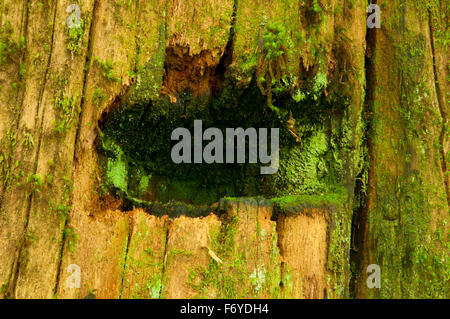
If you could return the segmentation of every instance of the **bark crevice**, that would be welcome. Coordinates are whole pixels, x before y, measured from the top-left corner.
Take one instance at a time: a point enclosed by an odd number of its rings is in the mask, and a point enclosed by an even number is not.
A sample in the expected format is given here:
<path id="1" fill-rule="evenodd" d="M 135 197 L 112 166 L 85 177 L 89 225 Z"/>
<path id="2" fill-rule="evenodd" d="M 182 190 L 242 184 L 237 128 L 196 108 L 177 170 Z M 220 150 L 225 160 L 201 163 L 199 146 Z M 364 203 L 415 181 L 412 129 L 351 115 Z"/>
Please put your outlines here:
<path id="1" fill-rule="evenodd" d="M 163 257 L 162 268 L 161 273 L 161 277 L 164 281 L 167 266 L 168 250 L 168 245 L 169 235 L 171 226 L 171 222 L 169 219 L 165 233 L 164 242 L 164 250 L 162 255 Z M 163 298 L 164 284 L 161 284 L 161 286 L 158 294 L 159 298 Z"/>
<path id="2" fill-rule="evenodd" d="M 363 134 L 363 139 L 362 143 L 367 152 L 364 152 L 363 159 L 364 163 L 362 171 L 358 174 L 355 184 L 355 202 L 351 228 L 350 257 L 350 264 L 354 266 L 351 276 L 349 287 L 350 297 L 355 298 L 363 298 L 364 289 L 361 288 L 362 283 L 360 278 L 361 274 L 365 273 L 363 267 L 364 263 L 369 257 L 363 254 L 367 252 L 365 245 L 368 234 L 369 201 L 374 198 L 375 186 L 372 184 L 375 182 L 374 177 L 375 158 L 371 139 L 372 129 L 372 121 L 374 102 L 374 97 L 376 86 L 376 80 L 375 67 L 373 57 L 375 53 L 377 40 L 377 29 L 367 29 L 365 41 L 366 48 L 365 57 L 365 95 L 363 111 L 363 119 L 366 124 Z M 367 180 L 364 180 L 364 174 L 367 174 Z"/>
<path id="3" fill-rule="evenodd" d="M 79 113 L 78 123 L 76 131 L 75 140 L 75 149 L 73 162 L 76 163 L 78 159 L 78 155 L 82 152 L 80 142 L 81 120 L 85 109 L 86 97 L 87 86 L 86 86 L 89 73 L 92 63 L 93 45 L 94 47 L 95 38 L 94 36 L 96 27 L 98 22 L 99 0 L 94 0 L 92 19 L 90 25 L 88 39 L 88 44 L 85 62 L 83 83 L 82 88 L 82 93 L 80 105 L 81 109 Z"/>
<path id="4" fill-rule="evenodd" d="M 440 142 L 441 161 L 441 165 L 444 176 L 444 185 L 446 192 L 447 198 L 447 202 L 450 206 L 450 198 L 449 183 L 447 175 L 448 169 L 446 159 L 446 154 L 444 146 L 445 141 L 446 127 L 448 120 L 445 107 L 445 103 L 442 92 L 439 79 L 438 74 L 436 63 L 435 39 L 433 27 L 432 22 L 432 14 L 430 10 L 428 10 L 428 22 L 429 26 L 430 40 L 432 55 L 433 71 L 434 81 L 434 85 L 437 97 L 437 100 L 441 117 L 443 122 L 439 138 Z"/>

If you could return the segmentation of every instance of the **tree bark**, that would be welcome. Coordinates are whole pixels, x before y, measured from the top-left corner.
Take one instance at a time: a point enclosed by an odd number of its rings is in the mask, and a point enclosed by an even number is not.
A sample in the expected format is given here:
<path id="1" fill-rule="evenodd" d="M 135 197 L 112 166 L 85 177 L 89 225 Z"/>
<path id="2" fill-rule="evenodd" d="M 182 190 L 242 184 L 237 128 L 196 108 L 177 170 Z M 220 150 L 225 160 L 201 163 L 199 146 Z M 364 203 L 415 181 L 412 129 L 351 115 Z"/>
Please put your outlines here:
<path id="1" fill-rule="evenodd" d="M 448 297 L 450 293 L 449 246 L 448 29 L 449 1 L 391 1 L 381 6 L 381 29 L 366 29 L 367 1 L 311 1 L 251 0 L 247 1 L 141 0 L 119 2 L 110 0 L 0 0 L 0 40 L 12 50 L 0 52 L 0 96 L 0 296 L 4 298 L 82 298 L 91 291 L 101 298 L 250 298 L 385 298 Z M 337 74 L 340 82 L 329 95 L 345 94 L 349 100 L 347 109 L 329 121 L 344 129 L 338 133 L 346 143 L 341 155 L 346 169 L 347 199 L 338 205 L 287 207 L 288 214 L 277 215 L 280 208 L 268 200 L 244 199 L 221 202 L 221 216 L 168 218 L 151 216 L 141 209 L 125 212 L 112 204 L 105 208 L 100 200 L 101 169 L 95 144 L 100 133 L 99 121 L 123 101 L 154 100 L 162 93 L 174 95 L 173 87 L 165 87 L 168 70 L 164 69 L 166 48 L 187 48 L 187 56 L 194 57 L 207 52 L 209 67 L 218 65 L 232 43 L 231 60 L 226 63 L 225 77 L 244 87 L 249 86 L 256 67 L 247 68 L 260 42 L 261 23 L 266 20 L 284 23 L 295 47 L 288 55 L 287 69 L 300 79 L 316 68 L 323 68 L 329 74 Z M 81 7 L 82 28 L 80 34 L 71 34 L 66 24 L 69 14 L 65 9 L 74 2 Z M 381 266 L 381 289 L 368 289 L 366 267 L 372 263 Z M 81 267 L 82 288 L 69 288 L 66 284 L 72 274 L 66 271 L 72 263 Z M 105 76 L 104 61 L 111 61 L 113 77 Z M 204 78 L 198 87 L 208 89 L 209 79 Z M 138 87 L 132 83 L 131 74 L 137 74 Z M 314 3 L 320 7 L 319 13 L 312 11 Z M 222 264 L 212 257 L 211 251 L 222 260 Z M 219 273 L 223 281 L 213 280 Z"/>

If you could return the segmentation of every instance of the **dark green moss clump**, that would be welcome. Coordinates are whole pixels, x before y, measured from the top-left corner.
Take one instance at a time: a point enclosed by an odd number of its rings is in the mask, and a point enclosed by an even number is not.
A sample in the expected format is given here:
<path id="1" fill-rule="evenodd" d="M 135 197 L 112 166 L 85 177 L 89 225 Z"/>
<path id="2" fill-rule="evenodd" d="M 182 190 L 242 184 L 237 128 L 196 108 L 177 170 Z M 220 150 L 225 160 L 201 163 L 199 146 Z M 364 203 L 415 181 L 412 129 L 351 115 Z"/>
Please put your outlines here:
<path id="1" fill-rule="evenodd" d="M 336 160 L 339 156 L 339 145 L 335 142 L 338 132 L 334 135 L 329 118 L 330 112 L 340 112 L 346 107 L 345 103 L 335 104 L 317 92 L 313 95 L 306 95 L 301 99 L 294 99 L 287 92 L 274 95 L 273 103 L 277 105 L 279 112 L 272 111 L 267 105 L 267 99 L 260 92 L 255 82 L 244 90 L 239 90 L 230 82 L 219 96 L 194 97 L 189 91 L 182 92 L 175 103 L 171 103 L 168 97 L 164 96 L 154 101 L 132 105 L 124 104 L 111 114 L 104 125 L 100 149 L 105 170 L 105 187 L 128 199 L 132 205 L 144 206 L 156 202 L 167 203 L 175 200 L 197 205 L 215 203 L 223 196 L 263 196 L 267 198 L 278 196 L 333 192 L 335 186 L 342 182 L 343 168 Z M 176 142 L 171 142 L 171 132 L 178 127 L 184 127 L 193 132 L 193 124 L 196 119 L 202 119 L 204 131 L 209 127 L 216 127 L 225 132 L 225 128 L 280 128 L 280 166 L 278 172 L 272 175 L 260 175 L 260 164 L 230 164 L 175 164 L 171 159 L 171 149 Z M 300 144 L 288 130 L 286 125 L 290 111 L 295 119 L 295 128 L 301 138 Z"/>

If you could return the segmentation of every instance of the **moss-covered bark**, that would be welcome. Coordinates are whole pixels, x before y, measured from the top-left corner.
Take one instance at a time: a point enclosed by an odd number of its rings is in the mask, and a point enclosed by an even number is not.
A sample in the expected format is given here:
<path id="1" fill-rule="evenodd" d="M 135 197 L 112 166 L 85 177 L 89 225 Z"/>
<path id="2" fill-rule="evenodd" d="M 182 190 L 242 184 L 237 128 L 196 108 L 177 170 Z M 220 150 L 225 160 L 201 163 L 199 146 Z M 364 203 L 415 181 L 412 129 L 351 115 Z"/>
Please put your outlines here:
<path id="1" fill-rule="evenodd" d="M 217 297 L 305 298 L 380 297 L 449 297 L 448 170 L 448 0 L 382 2 L 382 28 L 366 30 L 366 1 L 322 0 L 293 1 L 265 0 L 238 1 L 138 0 L 17 1 L 0 0 L 0 296 L 7 298 L 84 297 L 90 290 L 104 298 Z M 198 117 L 213 125 L 254 125 L 280 126 L 281 133 L 281 167 L 276 175 L 262 179 L 247 167 L 242 171 L 201 167 L 198 175 L 153 165 L 163 163 L 165 133 Z M 382 266 L 382 286 L 378 291 L 366 288 L 366 268 L 371 262 Z M 82 288 L 69 290 L 66 285 L 68 265 L 77 263 L 82 269 Z M 74 2 L 81 6 L 82 27 L 68 30 L 66 7 Z M 295 121 L 294 127 L 301 140 L 298 145 L 287 130 L 290 111 Z M 223 196 L 264 196 L 268 198 L 224 200 L 219 207 L 213 203 Z M 170 186 L 163 196 L 147 196 L 152 186 Z M 140 110 L 152 119 L 131 116 Z M 189 175 L 189 185 L 176 178 Z M 105 146 L 112 139 L 115 153 Z M 151 149 L 161 157 L 146 156 Z M 179 218 L 180 212 L 197 216 Z M 162 218 L 146 214 L 171 215 Z M 164 178 L 151 180 L 158 173 Z M 186 203 L 171 203 L 172 198 Z M 350 285 L 350 268 L 354 279 Z"/>
<path id="2" fill-rule="evenodd" d="M 445 163 L 447 138 L 442 139 L 442 130 L 446 130 L 448 120 L 445 114 L 448 107 L 438 95 L 448 87 L 447 82 L 437 79 L 435 51 L 447 50 L 444 38 L 446 28 L 438 18 L 448 13 L 448 3 L 420 2 L 408 3 L 400 1 L 383 6 L 383 32 L 375 31 L 370 37 L 371 47 L 369 81 L 370 85 L 367 89 L 371 92 L 367 104 L 370 113 L 369 152 L 370 170 L 367 199 L 364 209 L 364 236 L 361 241 L 359 280 L 356 297 L 408 298 L 439 297 L 449 297 L 449 278 L 448 195 L 446 191 L 448 174 Z M 382 279 L 380 290 L 369 290 L 365 284 L 365 268 L 372 263 L 380 265 Z M 432 34 L 440 34 L 441 38 L 434 39 Z"/>

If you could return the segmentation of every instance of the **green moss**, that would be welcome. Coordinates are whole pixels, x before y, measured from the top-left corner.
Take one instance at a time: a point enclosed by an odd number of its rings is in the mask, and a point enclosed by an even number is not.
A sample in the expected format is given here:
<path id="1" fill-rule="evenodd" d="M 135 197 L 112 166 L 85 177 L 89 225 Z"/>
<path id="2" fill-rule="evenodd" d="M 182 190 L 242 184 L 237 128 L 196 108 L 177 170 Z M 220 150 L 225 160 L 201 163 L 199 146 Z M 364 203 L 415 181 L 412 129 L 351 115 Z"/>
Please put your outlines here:
<path id="1" fill-rule="evenodd" d="M 119 156 L 119 158 L 112 160 L 108 160 L 107 175 L 108 178 L 107 183 L 124 192 L 127 192 L 128 187 L 127 180 L 127 163 Z"/>
<path id="2" fill-rule="evenodd" d="M 0 141 L 1 148 L 0 153 L 0 176 L 7 190 L 9 187 L 9 183 L 16 177 L 11 173 L 11 169 L 14 165 L 13 160 L 13 155 L 16 148 L 17 142 L 16 133 L 12 128 L 7 129 L 5 134 Z"/>
<path id="3" fill-rule="evenodd" d="M 105 94 L 104 94 L 100 88 L 96 88 L 93 94 L 92 95 L 92 100 L 95 105 L 99 105 L 107 98 Z"/>
<path id="4" fill-rule="evenodd" d="M 342 165 L 336 165 L 339 156 L 339 144 L 330 142 L 329 131 L 335 132 L 327 123 L 327 110 L 346 107 L 343 105 L 333 106 L 322 97 L 315 99 L 309 97 L 297 103 L 288 95 L 278 94 L 276 98 L 281 111 L 277 117 L 269 108 L 262 112 L 254 105 L 267 103 L 265 97 L 261 95 L 255 83 L 247 89 L 239 91 L 231 82 L 219 97 L 193 97 L 188 91 L 181 94 L 176 103 L 170 103 L 167 97 L 152 101 L 147 98 L 145 104 L 123 104 L 110 118 L 104 129 L 102 147 L 105 156 L 106 186 L 114 188 L 137 200 L 167 202 L 172 200 L 195 204 L 210 204 L 225 196 L 255 196 L 260 195 L 268 197 L 292 194 L 317 194 L 329 192 L 336 185 L 341 184 L 344 173 Z M 204 128 L 214 126 L 224 131 L 228 127 L 280 127 L 280 168 L 277 174 L 270 176 L 264 176 L 259 174 L 259 164 L 186 164 L 176 165 L 171 160 L 171 132 L 178 127 L 184 127 L 193 130 L 193 119 L 202 119 Z M 302 146 L 297 144 L 287 129 L 286 122 L 288 118 L 288 109 L 296 116 L 296 128 L 303 140 Z"/>
<path id="5" fill-rule="evenodd" d="M 348 204 L 342 201 L 341 204 L 332 207 L 330 216 L 328 250 L 327 260 L 328 282 L 327 298 L 348 298 L 350 293 L 349 288 L 350 276 L 351 278 L 350 263 L 351 235 L 352 215 L 352 210 L 348 208 Z"/>
<path id="6" fill-rule="evenodd" d="M 380 298 L 445 298 L 450 295 L 448 258 L 449 254 L 448 238 L 442 242 L 438 236 L 433 236 L 434 224 L 439 224 L 447 219 L 448 205 L 444 188 L 431 177 L 440 175 L 440 167 L 432 156 L 436 155 L 435 145 L 438 135 L 430 134 L 428 126 L 439 125 L 438 116 L 433 110 L 432 92 L 429 87 L 430 77 L 427 71 L 432 68 L 432 61 L 428 60 L 427 37 L 417 22 L 422 19 L 428 25 L 427 8 L 423 1 L 414 4 L 422 9 L 406 8 L 403 2 L 393 4 L 393 13 L 387 23 L 391 32 L 394 45 L 393 58 L 395 66 L 387 75 L 392 76 L 402 75 L 397 86 L 390 89 L 393 93 L 392 100 L 399 103 L 391 103 L 389 94 L 381 95 L 386 100 L 378 99 L 374 105 L 374 116 L 372 138 L 377 157 L 382 153 L 382 158 L 373 169 L 376 183 L 376 203 L 368 212 L 369 238 L 373 251 L 373 262 L 381 266 L 381 289 L 368 292 L 369 296 Z M 385 111 L 392 106 L 394 110 L 387 117 Z M 395 172 L 390 166 L 395 163 Z M 385 133 L 393 131 L 387 137 Z"/>
<path id="7" fill-rule="evenodd" d="M 67 48 L 71 53 L 73 55 L 81 55 L 83 47 L 85 44 L 83 40 L 84 36 L 84 32 L 86 24 L 86 22 L 84 19 L 80 19 L 80 26 L 78 27 L 68 28 L 67 26 L 67 38 L 66 40 Z"/>
<path id="8" fill-rule="evenodd" d="M 73 253 L 76 247 L 78 240 L 79 236 L 72 227 L 70 227 L 66 225 L 66 226 L 63 231 L 63 235 L 68 246 L 69 252 Z"/>
<path id="9" fill-rule="evenodd" d="M 137 83 L 131 88 L 131 92 L 127 98 L 127 102 L 129 105 L 144 104 L 152 100 L 156 100 L 159 96 L 161 89 L 164 70 L 164 64 L 166 41 L 166 29 L 162 23 L 159 27 L 159 39 L 156 44 L 157 45 L 157 49 L 150 61 L 146 62 L 142 67 L 137 60 L 138 68 L 135 73 Z"/>
<path id="10" fill-rule="evenodd" d="M 214 203 L 223 197 L 262 196 L 267 198 L 291 195 L 316 195 L 333 193 L 336 187 L 342 186 L 349 171 L 347 164 L 353 160 L 345 158 L 347 149 L 354 150 L 353 124 L 345 123 L 350 99 L 348 94 L 326 96 L 325 91 L 328 86 L 326 57 L 320 49 L 324 40 L 320 33 L 327 5 L 315 3 L 308 15 L 314 28 L 298 31 L 299 4 L 295 1 L 276 2 L 270 11 L 255 0 L 244 6 L 253 9 L 250 17 L 241 4 L 236 2 L 236 21 L 233 40 L 234 54 L 240 58 L 226 70 L 225 88 L 220 94 L 208 97 L 195 97 L 188 91 L 182 92 L 172 104 L 167 96 L 160 96 L 164 65 L 166 39 L 175 32 L 172 27 L 180 29 L 182 22 L 166 29 L 162 23 L 159 28 L 159 41 L 152 48 L 153 55 L 151 61 L 141 61 L 138 53 L 136 62 L 137 68 L 133 72 L 138 82 L 131 86 L 125 102 L 109 119 L 105 126 L 101 152 L 104 157 L 105 185 L 107 189 L 127 198 L 134 205 L 150 207 L 156 203 L 179 202 L 198 205 Z M 204 129 L 213 126 L 222 129 L 229 127 L 280 127 L 281 162 L 279 172 L 272 176 L 259 175 L 259 164 L 188 164 L 174 165 L 170 157 L 171 146 L 170 135 L 174 128 L 181 127 L 192 129 L 194 119 L 203 119 Z M 268 102 L 258 87 L 257 65 L 263 51 L 265 60 L 280 66 L 278 76 L 276 69 L 272 69 L 273 76 L 262 84 L 267 88 L 274 80 L 272 101 Z M 301 87 L 298 71 L 304 46 L 311 46 L 314 58 L 307 58 L 318 65 L 318 70 L 309 78 L 305 78 Z M 285 125 L 290 111 L 296 120 L 295 127 L 302 139 L 302 145 L 296 143 Z M 243 87 L 235 78 L 248 79 L 248 83 Z M 147 46 L 145 39 L 138 39 L 138 46 Z M 272 104 L 277 106 L 278 115 L 268 107 Z M 112 142 L 116 151 L 109 150 L 106 144 Z M 271 74 L 267 65 L 264 74 Z M 150 35 L 155 43 L 155 31 Z"/>
<path id="11" fill-rule="evenodd" d="M 271 199 L 272 203 L 279 205 L 280 208 L 285 211 L 290 207 L 293 206 L 311 205 L 319 207 L 334 205 L 341 205 L 347 202 L 347 193 L 346 189 L 342 187 L 338 187 L 335 193 L 325 193 L 313 195 L 289 195 L 281 197 Z"/>
<path id="12" fill-rule="evenodd" d="M 129 245 L 126 260 L 124 274 L 124 286 L 131 290 L 131 298 L 142 299 L 150 298 L 155 299 L 162 297 L 160 295 L 163 285 L 163 279 L 164 257 L 161 253 L 146 247 L 143 252 L 139 252 L 138 258 L 134 258 L 136 250 L 141 248 L 140 243 L 155 239 L 163 243 L 166 243 L 166 229 L 160 229 L 155 233 L 151 233 L 143 218 L 136 223 L 134 234 Z M 133 278 L 133 286 L 129 282 L 129 278 Z"/>
<path id="13" fill-rule="evenodd" d="M 286 68 L 288 51 L 292 48 L 293 45 L 288 36 L 285 28 L 282 23 L 269 22 L 268 24 L 262 23 L 264 30 L 262 37 L 262 44 L 259 49 L 260 53 L 256 70 L 256 80 L 259 88 L 262 94 L 267 96 L 267 105 L 274 111 L 279 112 L 279 108 L 273 105 L 272 100 L 273 91 L 281 92 L 290 88 L 291 80 L 286 73 Z"/>
<path id="14" fill-rule="evenodd" d="M 168 38 L 184 39 L 181 42 L 188 44 L 191 54 L 196 55 L 206 48 L 223 48 L 226 46 L 229 36 L 230 25 L 232 20 L 233 10 L 233 1 L 222 1 L 212 0 L 199 7 L 194 5 L 198 4 L 194 1 L 187 2 L 182 14 L 176 13 L 178 9 L 171 8 L 177 4 L 173 3 L 168 3 L 167 7 L 169 14 L 167 21 Z M 174 11 L 174 16 L 171 15 Z"/>
<path id="15" fill-rule="evenodd" d="M 122 79 L 115 74 L 113 63 L 108 59 L 104 61 L 99 58 L 100 57 L 95 57 L 94 61 L 95 61 L 97 66 L 102 70 L 102 76 L 110 81 L 121 82 Z"/>
<path id="16" fill-rule="evenodd" d="M 0 30 L 0 66 L 5 63 L 11 60 L 16 63 L 18 63 L 20 57 L 25 48 L 25 39 L 22 35 L 17 42 L 12 38 L 12 32 L 13 30 L 10 21 L 7 20 L 4 29 Z"/>
<path id="17" fill-rule="evenodd" d="M 31 190 L 30 188 L 31 193 L 29 195 L 33 194 L 38 195 L 39 195 L 41 191 L 41 187 L 43 183 L 43 180 L 41 176 L 37 174 L 30 174 L 27 178 L 27 180 L 26 181 L 29 186 L 30 184 Z"/>
<path id="18" fill-rule="evenodd" d="M 78 93 L 71 97 L 59 94 L 55 94 L 54 98 L 52 100 L 54 108 L 57 113 L 57 118 L 54 120 L 55 132 L 59 134 L 64 133 L 71 129 L 78 121 L 78 115 L 81 111 L 81 109 L 78 100 Z"/>

